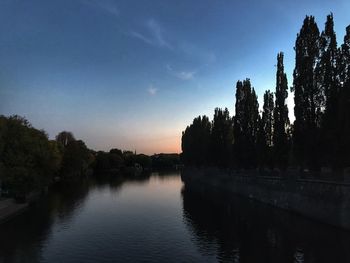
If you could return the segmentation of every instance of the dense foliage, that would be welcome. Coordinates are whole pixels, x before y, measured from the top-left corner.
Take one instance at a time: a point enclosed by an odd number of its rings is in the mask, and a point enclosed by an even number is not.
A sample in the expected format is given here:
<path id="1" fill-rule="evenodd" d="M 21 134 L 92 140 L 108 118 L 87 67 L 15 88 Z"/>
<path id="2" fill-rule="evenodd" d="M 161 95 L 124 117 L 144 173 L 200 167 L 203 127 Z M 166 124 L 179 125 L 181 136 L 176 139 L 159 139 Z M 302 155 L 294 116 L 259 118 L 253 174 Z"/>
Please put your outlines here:
<path id="1" fill-rule="evenodd" d="M 96 158 L 95 162 L 94 167 L 95 172 L 117 172 L 121 171 L 126 167 L 133 167 L 136 165 L 138 165 L 144 169 L 150 169 L 152 166 L 152 162 L 151 157 L 144 154 L 137 154 L 131 151 L 123 151 L 119 149 L 114 148 L 107 152 L 100 151 L 96 153 Z"/>
<path id="2" fill-rule="evenodd" d="M 18 116 L 14 116 L 7 118 L 0 115 L 0 174 L 2 183 L 2 187 L 12 192 L 17 197 L 25 195 L 34 190 L 40 189 L 48 185 L 53 178 L 59 171 L 62 157 L 59 151 L 58 146 L 55 141 L 49 141 L 46 133 L 33 128 L 27 120 Z"/>
<path id="3" fill-rule="evenodd" d="M 11 117 L 0 116 L 0 180 L 2 190 L 19 199 L 25 198 L 29 193 L 34 192 L 41 191 L 52 183 L 55 177 L 65 180 L 69 180 L 76 179 L 85 174 L 86 170 L 92 162 L 93 156 L 82 141 L 74 139 L 74 136 L 68 132 L 62 132 L 55 138 L 58 140 L 49 140 L 47 134 L 43 131 L 33 128 L 27 120 L 18 116 L 9 116 Z"/>
<path id="4" fill-rule="evenodd" d="M 324 31 L 320 32 L 313 16 L 306 16 L 295 43 L 295 66 L 291 90 L 294 94 L 294 109 L 295 121 L 291 125 L 288 116 L 288 108 L 286 102 L 288 94 L 288 84 L 283 63 L 283 53 L 278 53 L 275 94 L 267 90 L 264 95 L 264 101 L 261 114 L 259 114 L 259 107 L 255 90 L 251 86 L 250 80 L 238 81 L 236 85 L 235 117 L 230 117 L 227 110 L 215 109 L 214 117 L 212 122 L 205 116 L 195 118 L 192 124 L 186 128 L 182 136 L 182 147 L 185 164 L 194 165 L 212 165 L 224 167 L 249 168 L 265 167 L 285 169 L 289 166 L 297 166 L 305 169 L 318 170 L 322 167 L 327 167 L 339 170 L 350 166 L 350 25 L 346 29 L 346 33 L 343 44 L 338 48 L 334 28 L 333 15 L 329 14 L 327 18 Z"/>
<path id="5" fill-rule="evenodd" d="M 180 164 L 180 158 L 179 154 L 165 154 L 163 153 L 150 156 L 143 154 L 138 154 L 131 151 L 124 151 L 115 148 L 107 152 L 100 151 L 95 154 L 94 171 L 97 173 L 123 172 L 128 167 L 133 167 L 137 166 L 142 168 L 144 170 L 156 169 L 161 168 L 173 168 Z"/>

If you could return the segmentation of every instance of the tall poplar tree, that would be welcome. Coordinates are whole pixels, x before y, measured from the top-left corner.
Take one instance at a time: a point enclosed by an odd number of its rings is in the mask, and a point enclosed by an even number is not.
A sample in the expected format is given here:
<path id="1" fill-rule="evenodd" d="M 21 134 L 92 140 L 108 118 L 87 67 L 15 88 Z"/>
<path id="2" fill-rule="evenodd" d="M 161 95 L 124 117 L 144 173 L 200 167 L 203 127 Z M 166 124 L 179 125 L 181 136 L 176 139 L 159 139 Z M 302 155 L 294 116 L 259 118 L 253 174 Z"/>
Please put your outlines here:
<path id="1" fill-rule="evenodd" d="M 273 115 L 274 111 L 274 98 L 273 94 L 270 90 L 266 90 L 264 94 L 264 99 L 262 117 L 263 127 L 266 138 L 266 145 L 270 147 L 274 146 L 273 145 L 273 137 L 274 117 Z"/>
<path id="2" fill-rule="evenodd" d="M 248 78 L 242 82 L 238 80 L 236 87 L 236 106 L 235 104 L 236 114 L 234 120 L 234 135 L 235 143 L 234 147 L 235 159 L 238 166 L 246 168 L 251 167 L 256 167 L 257 161 L 256 145 L 257 141 L 259 126 L 259 117 L 257 97 L 255 91 L 251 86 L 250 80 Z"/>
<path id="3" fill-rule="evenodd" d="M 321 136 L 322 144 L 322 164 L 328 166 L 334 163 L 335 140 L 336 132 L 336 117 L 338 113 L 339 80 L 337 67 L 338 53 L 336 38 L 336 35 L 334 29 L 333 15 L 331 14 L 327 16 L 327 20 L 325 24 L 325 28 L 320 37 L 320 51 L 318 63 L 315 70 L 316 72 L 316 83 L 317 87 L 322 93 L 324 102 L 322 106 L 323 111 L 322 114 L 322 138 Z"/>
<path id="4" fill-rule="evenodd" d="M 302 27 L 297 37 L 295 47 L 296 57 L 295 61 L 294 78 L 293 86 L 295 107 L 294 108 L 295 118 L 293 138 L 295 152 L 299 165 L 314 168 L 318 168 L 318 155 L 317 157 L 319 138 L 322 107 L 324 103 L 322 93 L 316 82 L 315 71 L 319 56 L 319 31 L 317 25 L 313 16 L 306 16 Z"/>
<path id="5" fill-rule="evenodd" d="M 274 109 L 274 98 L 273 94 L 270 90 L 266 90 L 264 94 L 264 99 L 262 116 L 259 120 L 259 128 L 257 141 L 258 157 L 260 166 L 267 166 L 272 167 L 272 155 L 273 139 L 274 115 L 273 117 Z"/>
<path id="6" fill-rule="evenodd" d="M 338 63 L 340 84 L 341 86 L 340 90 L 339 103 L 339 110 L 337 126 L 337 139 L 336 146 L 337 151 L 335 156 L 337 161 L 336 166 L 339 168 L 350 167 L 350 24 L 346 29 L 346 34 L 344 38 L 344 42 L 340 49 L 340 62 Z"/>
<path id="7" fill-rule="evenodd" d="M 276 98 L 275 100 L 274 117 L 274 131 L 273 135 L 274 149 L 274 161 L 276 166 L 282 168 L 286 168 L 288 161 L 289 146 L 287 130 L 290 123 L 288 115 L 288 108 L 286 104 L 286 100 L 288 96 L 288 85 L 286 73 L 284 71 L 284 63 L 283 61 L 284 55 L 281 51 L 277 56 L 277 62 L 276 85 L 276 90 L 275 94 Z"/>
<path id="8" fill-rule="evenodd" d="M 338 66 L 338 70 L 340 86 L 343 87 L 349 79 L 350 77 L 350 24 L 346 29 L 346 34 L 344 38 L 344 42 L 339 49 Z"/>
<path id="9" fill-rule="evenodd" d="M 229 112 L 227 108 L 223 110 L 219 108 L 216 108 L 214 114 L 212 123 L 211 142 L 211 161 L 216 165 L 220 167 L 226 167 L 230 165 L 231 161 L 231 156 L 233 140 L 233 123 L 232 119 L 229 115 Z"/>

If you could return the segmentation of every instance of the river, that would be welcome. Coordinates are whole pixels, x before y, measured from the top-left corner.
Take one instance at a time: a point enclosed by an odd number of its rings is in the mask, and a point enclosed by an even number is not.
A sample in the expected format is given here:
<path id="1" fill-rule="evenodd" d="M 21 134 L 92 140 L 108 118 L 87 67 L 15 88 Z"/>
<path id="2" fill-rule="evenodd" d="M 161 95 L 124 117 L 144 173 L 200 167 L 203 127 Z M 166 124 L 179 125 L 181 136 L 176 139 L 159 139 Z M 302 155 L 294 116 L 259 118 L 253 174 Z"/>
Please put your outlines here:
<path id="1" fill-rule="evenodd" d="M 333 227 L 318 223 L 302 217 L 255 202 L 237 197 L 229 197 L 222 193 L 194 193 L 183 185 L 179 172 L 156 173 L 136 179 L 89 179 L 77 185 L 56 186 L 41 200 L 24 213 L 0 226 L 0 262 L 159 262 L 344 262 L 350 262 L 350 233 Z"/>

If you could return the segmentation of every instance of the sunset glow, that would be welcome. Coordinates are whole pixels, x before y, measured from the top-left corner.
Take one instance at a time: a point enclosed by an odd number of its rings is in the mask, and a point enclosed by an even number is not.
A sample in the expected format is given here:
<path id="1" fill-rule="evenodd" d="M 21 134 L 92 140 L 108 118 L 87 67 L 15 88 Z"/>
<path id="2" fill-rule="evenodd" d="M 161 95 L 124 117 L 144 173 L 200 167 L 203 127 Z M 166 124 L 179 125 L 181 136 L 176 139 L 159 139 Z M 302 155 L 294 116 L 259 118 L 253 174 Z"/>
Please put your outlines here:
<path id="1" fill-rule="evenodd" d="M 261 108 L 263 90 L 275 88 L 276 53 L 282 50 L 285 54 L 285 66 L 290 86 L 294 64 L 294 45 L 296 35 L 306 14 L 314 15 L 319 25 L 323 25 L 326 15 L 332 11 L 335 16 L 335 27 L 339 42 L 343 38 L 348 21 L 349 1 L 338 1 L 334 6 L 332 1 L 293 1 L 283 4 L 278 1 L 243 1 L 219 2 L 205 1 L 200 3 L 185 1 L 180 4 L 175 2 L 153 1 L 152 8 L 145 2 L 115 1 L 111 0 L 47 1 L 42 0 L 28 1 L 5 1 L 0 3 L 0 52 L 1 56 L 0 63 L 1 86 L 0 91 L 0 112 L 5 115 L 19 114 L 30 120 L 33 126 L 45 130 L 52 139 L 62 130 L 68 130 L 86 142 L 89 147 L 98 150 L 108 150 L 114 147 L 148 153 L 181 151 L 180 139 L 182 132 L 195 116 L 205 114 L 212 118 L 214 107 L 227 107 L 232 115 L 234 110 L 235 83 L 239 79 L 251 77 L 252 84 L 256 89 Z M 293 120 L 293 98 L 289 95 L 290 119 Z"/>

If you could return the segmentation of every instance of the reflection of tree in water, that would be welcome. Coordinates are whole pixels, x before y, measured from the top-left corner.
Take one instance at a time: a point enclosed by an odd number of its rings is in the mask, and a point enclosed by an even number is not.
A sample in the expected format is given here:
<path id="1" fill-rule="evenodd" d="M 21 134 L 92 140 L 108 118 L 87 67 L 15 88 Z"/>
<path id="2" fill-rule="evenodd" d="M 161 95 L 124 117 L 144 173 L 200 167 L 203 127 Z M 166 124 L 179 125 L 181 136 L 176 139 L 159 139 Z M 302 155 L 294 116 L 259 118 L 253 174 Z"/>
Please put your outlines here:
<path id="1" fill-rule="evenodd" d="M 350 262 L 350 253 L 349 249 L 350 239 L 350 233 L 303 218 L 262 204 L 238 197 L 230 198 L 222 193 L 212 193 L 205 191 L 194 193 L 184 186 L 182 190 L 183 204 L 183 214 L 184 220 L 192 234 L 201 254 L 215 254 L 219 261 L 240 262 Z"/>
<path id="2" fill-rule="evenodd" d="M 93 178 L 93 180 L 95 188 L 102 189 L 106 187 L 109 187 L 112 191 L 116 193 L 117 192 L 122 188 L 124 184 L 144 184 L 148 182 L 151 176 L 151 172 L 144 172 L 139 175 L 135 176 L 133 176 L 120 174 L 120 175 L 107 174 L 101 175 L 101 174 Z"/>
<path id="3" fill-rule="evenodd" d="M 58 186 L 50 192 L 48 206 L 52 216 L 57 216 L 61 222 L 66 222 L 69 220 L 71 220 L 75 212 L 83 206 L 84 202 L 89 191 L 90 190 L 91 182 L 87 180 L 85 180 L 78 183 L 67 184 L 61 185 L 63 186 Z"/>
<path id="4" fill-rule="evenodd" d="M 50 235 L 53 223 L 58 219 L 60 223 L 68 223 L 72 218 L 76 210 L 82 207 L 89 190 L 89 182 L 85 181 L 78 184 L 66 184 L 63 186 L 55 186 L 48 195 L 44 197 L 37 203 L 22 215 L 16 217 L 10 221 L 0 225 L 0 262 L 40 262 L 41 249 Z"/>

